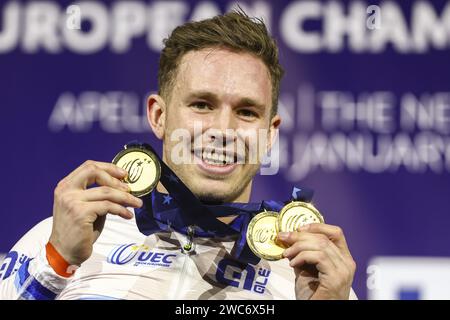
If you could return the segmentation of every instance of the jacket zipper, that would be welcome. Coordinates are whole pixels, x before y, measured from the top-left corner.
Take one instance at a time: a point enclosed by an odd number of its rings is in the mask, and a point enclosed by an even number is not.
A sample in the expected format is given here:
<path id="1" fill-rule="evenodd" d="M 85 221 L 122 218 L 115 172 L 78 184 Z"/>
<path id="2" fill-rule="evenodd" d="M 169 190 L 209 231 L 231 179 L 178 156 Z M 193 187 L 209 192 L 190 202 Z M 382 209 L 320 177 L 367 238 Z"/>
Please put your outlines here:
<path id="1" fill-rule="evenodd" d="M 187 278 L 188 282 L 191 277 L 189 276 L 190 272 L 190 267 L 192 263 L 190 256 L 194 250 L 195 245 L 194 240 L 194 234 L 195 234 L 193 226 L 189 226 L 187 230 L 187 234 L 188 242 L 182 246 L 182 250 L 184 257 L 183 265 L 181 271 L 178 282 L 176 290 L 173 299 L 176 300 L 180 299 L 181 295 L 186 293 L 184 288 Z M 186 297 L 181 297 L 182 299 Z"/>

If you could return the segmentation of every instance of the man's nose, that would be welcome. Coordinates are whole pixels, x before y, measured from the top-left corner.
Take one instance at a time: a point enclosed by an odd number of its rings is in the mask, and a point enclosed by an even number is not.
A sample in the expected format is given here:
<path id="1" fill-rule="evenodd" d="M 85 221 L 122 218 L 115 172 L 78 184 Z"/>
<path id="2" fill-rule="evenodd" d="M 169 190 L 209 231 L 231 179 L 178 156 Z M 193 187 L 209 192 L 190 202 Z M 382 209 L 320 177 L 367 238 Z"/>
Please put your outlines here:
<path id="1" fill-rule="evenodd" d="M 237 120 L 234 114 L 234 112 L 232 108 L 228 106 L 223 106 L 225 107 L 220 108 L 220 110 L 215 118 L 215 128 L 222 130 L 224 133 L 227 129 L 231 129 L 233 130 L 237 129 Z"/>
<path id="2" fill-rule="evenodd" d="M 209 138 L 210 142 L 212 140 L 219 139 L 223 141 L 224 145 L 230 142 L 235 140 L 235 131 L 238 127 L 237 120 L 231 107 L 222 107 L 219 112 L 217 112 L 211 125 L 209 132 L 210 132 Z"/>

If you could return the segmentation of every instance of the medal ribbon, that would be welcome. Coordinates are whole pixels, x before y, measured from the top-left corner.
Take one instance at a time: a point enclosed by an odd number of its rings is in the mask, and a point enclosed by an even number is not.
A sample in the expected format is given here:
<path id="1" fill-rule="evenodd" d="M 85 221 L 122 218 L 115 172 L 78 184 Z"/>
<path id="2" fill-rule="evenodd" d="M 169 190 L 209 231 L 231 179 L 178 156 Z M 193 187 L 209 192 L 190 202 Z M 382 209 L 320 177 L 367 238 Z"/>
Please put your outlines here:
<path id="1" fill-rule="evenodd" d="M 266 200 L 255 203 L 225 203 L 217 205 L 203 204 L 163 161 L 150 145 L 132 141 L 125 148 L 136 147 L 146 149 L 154 153 L 161 165 L 161 174 L 160 181 L 169 194 L 160 193 L 156 189 L 141 198 L 144 204 L 141 208 L 135 209 L 136 222 L 140 232 L 147 236 L 160 231 L 169 231 L 173 230 L 188 235 L 188 227 L 194 228 L 194 237 L 218 237 L 237 236 L 237 240 L 231 253 L 234 258 L 244 263 L 257 264 L 260 259 L 250 249 L 246 240 L 246 233 L 248 224 L 255 215 L 265 210 L 279 212 L 288 201 L 284 202 L 272 200 Z M 310 202 L 313 196 L 313 189 L 293 187 L 291 200 Z M 237 216 L 231 224 L 222 223 L 217 217 Z"/>

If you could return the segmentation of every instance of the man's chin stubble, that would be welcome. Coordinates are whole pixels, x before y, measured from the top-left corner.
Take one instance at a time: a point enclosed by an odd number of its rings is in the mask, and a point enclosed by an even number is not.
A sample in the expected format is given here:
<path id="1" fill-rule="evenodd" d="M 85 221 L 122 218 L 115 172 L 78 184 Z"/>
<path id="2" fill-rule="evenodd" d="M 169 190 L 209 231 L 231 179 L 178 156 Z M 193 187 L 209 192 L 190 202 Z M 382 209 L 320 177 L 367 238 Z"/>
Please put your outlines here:
<path id="1" fill-rule="evenodd" d="M 202 203 L 210 205 L 216 205 L 234 201 L 231 199 L 234 199 L 238 197 L 236 196 L 220 194 L 215 194 L 209 193 L 207 194 L 198 194 L 197 196 Z"/>

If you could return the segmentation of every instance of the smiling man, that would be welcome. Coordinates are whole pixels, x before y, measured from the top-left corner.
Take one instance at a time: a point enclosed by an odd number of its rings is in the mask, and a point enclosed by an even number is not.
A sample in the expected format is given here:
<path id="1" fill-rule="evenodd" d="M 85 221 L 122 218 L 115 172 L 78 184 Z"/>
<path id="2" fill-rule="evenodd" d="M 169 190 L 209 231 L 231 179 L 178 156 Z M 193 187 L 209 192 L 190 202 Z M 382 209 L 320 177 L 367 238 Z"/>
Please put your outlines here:
<path id="1" fill-rule="evenodd" d="M 137 217 L 154 209 L 182 214 L 174 205 L 172 197 L 161 183 L 150 196 L 140 199 L 130 195 L 128 185 L 122 182 L 128 172 L 110 163 L 87 161 L 59 182 L 55 190 L 53 215 L 30 230 L 14 247 L 5 260 L 3 278 L 0 284 L 0 297 L 4 299 L 298 299 L 343 299 L 356 298 L 351 288 L 355 267 L 341 228 L 325 224 L 312 224 L 294 232 L 278 233 L 278 241 L 285 245 L 284 259 L 273 261 L 262 260 L 255 264 L 242 262 L 234 253 L 239 238 L 236 234 L 222 235 L 202 231 L 195 233 L 191 228 L 177 227 L 178 217 L 160 219 L 157 230 L 144 234 Z M 165 43 L 159 66 L 159 93 L 148 97 L 148 121 L 155 135 L 163 141 L 163 161 L 203 204 L 217 207 L 226 203 L 244 203 L 249 202 L 253 179 L 260 167 L 261 155 L 270 149 L 281 121 L 276 109 L 282 70 L 278 60 L 278 49 L 261 21 L 251 19 L 241 12 L 234 12 L 203 21 L 188 23 L 175 29 Z M 245 215 L 217 215 L 218 220 L 238 233 L 245 232 Z M 255 145 L 246 133 L 265 132 L 266 143 Z M 180 144 L 189 154 L 188 161 L 179 161 L 176 151 Z M 174 138 L 181 129 L 189 138 L 181 142 Z M 256 161 L 250 161 L 256 153 Z"/>
<path id="2" fill-rule="evenodd" d="M 275 65 L 276 73 L 272 76 L 262 60 L 253 53 L 227 47 L 220 43 L 221 39 L 209 38 L 205 35 L 206 39 L 197 38 L 199 49 L 189 51 L 178 57 L 179 61 L 162 58 L 163 71 L 167 65 L 177 66 L 177 72 L 173 77 L 174 87 L 166 88 L 164 75 L 160 77 L 161 95 L 152 95 L 149 100 L 149 121 L 155 134 L 164 141 L 163 152 L 163 159 L 200 199 L 224 202 L 247 202 L 250 196 L 251 182 L 259 168 L 258 162 L 242 161 L 235 161 L 238 156 L 245 157 L 245 150 L 250 150 L 250 140 L 241 135 L 233 134 L 239 131 L 244 132 L 258 132 L 264 128 L 268 134 L 274 135 L 280 123 L 280 117 L 272 114 L 277 102 L 272 100 L 271 79 L 275 77 L 278 85 L 281 73 L 280 65 Z M 199 160 L 175 165 L 171 151 L 178 142 L 171 139 L 172 133 L 181 128 L 188 130 L 194 142 L 191 141 L 193 156 Z M 241 139 L 241 145 L 245 146 L 244 150 L 237 150 L 237 139 Z M 177 41 L 176 37 L 165 42 L 169 46 Z M 195 130 L 196 123 L 201 125 L 201 130 Z M 183 31 L 177 31 L 182 34 L 174 36 L 183 37 Z M 227 154 L 229 161 L 224 161 Z M 197 140 L 199 147 L 195 149 Z M 216 143 L 217 138 L 221 143 Z"/>

